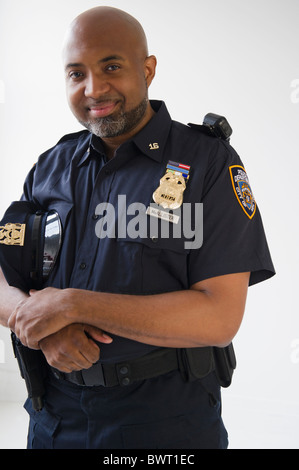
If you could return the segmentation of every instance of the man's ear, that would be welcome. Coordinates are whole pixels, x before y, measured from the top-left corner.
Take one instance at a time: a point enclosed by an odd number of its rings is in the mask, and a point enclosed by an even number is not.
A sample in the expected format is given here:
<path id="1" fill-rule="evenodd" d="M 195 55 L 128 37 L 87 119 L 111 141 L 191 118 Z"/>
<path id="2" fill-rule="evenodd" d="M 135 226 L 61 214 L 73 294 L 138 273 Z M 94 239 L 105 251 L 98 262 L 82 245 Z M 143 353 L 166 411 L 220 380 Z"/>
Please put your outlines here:
<path id="1" fill-rule="evenodd" d="M 157 60 L 155 56 L 153 55 L 146 57 L 145 61 L 144 62 L 144 72 L 147 85 L 147 87 L 149 87 L 155 75 L 156 66 L 157 64 Z"/>

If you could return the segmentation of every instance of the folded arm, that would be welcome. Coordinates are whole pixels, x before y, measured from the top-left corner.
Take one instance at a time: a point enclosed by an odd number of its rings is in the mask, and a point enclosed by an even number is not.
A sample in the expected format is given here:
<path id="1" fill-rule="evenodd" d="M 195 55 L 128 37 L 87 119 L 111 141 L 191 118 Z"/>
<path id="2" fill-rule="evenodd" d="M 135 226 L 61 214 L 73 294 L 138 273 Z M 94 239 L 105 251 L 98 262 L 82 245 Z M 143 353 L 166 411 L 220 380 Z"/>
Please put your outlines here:
<path id="1" fill-rule="evenodd" d="M 41 340 L 69 325 L 82 322 L 113 334 L 149 344 L 168 347 L 191 347 L 212 345 L 221 347 L 230 343 L 238 330 L 244 313 L 249 277 L 249 273 L 238 273 L 213 278 L 196 283 L 188 290 L 145 296 L 102 293 L 76 289 L 63 289 L 47 288 L 41 291 L 35 292 L 27 299 L 19 304 L 9 319 L 9 325 L 16 333 L 24 344 L 37 349 Z"/>
<path id="2" fill-rule="evenodd" d="M 103 332 L 95 327 L 83 324 L 72 324 L 43 339 L 39 344 L 49 364 L 64 372 L 69 372 L 73 370 L 79 370 L 88 368 L 99 359 L 100 353 L 100 347 L 91 339 L 94 339 L 99 342 L 104 342 L 109 344 L 112 340 L 103 334 Z M 9 328 L 8 320 L 16 309 L 31 297 L 19 289 L 8 285 L 1 269 L 0 270 L 0 324 Z M 16 336 L 22 336 L 21 329 Z"/>

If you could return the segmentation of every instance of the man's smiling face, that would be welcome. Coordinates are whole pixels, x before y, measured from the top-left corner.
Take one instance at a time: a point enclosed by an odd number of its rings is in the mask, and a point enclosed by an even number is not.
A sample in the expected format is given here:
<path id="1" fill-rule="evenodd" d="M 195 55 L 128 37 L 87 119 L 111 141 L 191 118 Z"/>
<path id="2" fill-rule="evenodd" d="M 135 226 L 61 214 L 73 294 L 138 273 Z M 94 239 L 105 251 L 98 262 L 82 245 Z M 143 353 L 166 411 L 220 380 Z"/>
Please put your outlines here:
<path id="1" fill-rule="evenodd" d="M 136 25 L 114 15 L 108 9 L 108 14 L 102 13 L 93 17 L 84 15 L 76 19 L 68 35 L 63 56 L 65 69 L 67 97 L 71 110 L 78 120 L 82 124 L 89 130 L 103 139 L 117 137 L 122 135 L 128 138 L 142 128 L 151 116 L 148 98 L 148 88 L 154 75 L 156 61 L 153 56 L 148 57 L 146 43 L 141 33 L 136 29 Z"/>

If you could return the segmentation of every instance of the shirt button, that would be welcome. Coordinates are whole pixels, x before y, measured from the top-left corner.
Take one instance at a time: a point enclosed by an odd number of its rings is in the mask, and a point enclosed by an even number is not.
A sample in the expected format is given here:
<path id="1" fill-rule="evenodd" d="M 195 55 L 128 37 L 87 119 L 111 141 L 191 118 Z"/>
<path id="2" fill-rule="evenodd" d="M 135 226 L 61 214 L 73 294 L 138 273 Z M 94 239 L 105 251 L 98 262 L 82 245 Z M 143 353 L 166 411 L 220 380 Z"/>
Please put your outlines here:
<path id="1" fill-rule="evenodd" d="M 121 385 L 129 385 L 130 383 L 130 379 L 128 377 L 124 377 L 126 378 L 122 379 L 121 383 L 123 384 Z"/>
<path id="2" fill-rule="evenodd" d="M 79 267 L 81 270 L 87 269 L 86 268 L 86 263 L 84 262 L 82 262 Z"/>
<path id="3" fill-rule="evenodd" d="M 53 374 L 54 375 L 56 379 L 60 379 L 60 376 L 58 372 L 54 370 L 52 370 Z"/>
<path id="4" fill-rule="evenodd" d="M 157 243 L 158 241 L 158 237 L 157 236 L 153 236 L 152 235 L 151 240 L 153 243 Z"/>
<path id="5" fill-rule="evenodd" d="M 92 217 L 93 220 L 97 220 L 99 217 L 99 215 L 95 214 L 93 214 Z"/>

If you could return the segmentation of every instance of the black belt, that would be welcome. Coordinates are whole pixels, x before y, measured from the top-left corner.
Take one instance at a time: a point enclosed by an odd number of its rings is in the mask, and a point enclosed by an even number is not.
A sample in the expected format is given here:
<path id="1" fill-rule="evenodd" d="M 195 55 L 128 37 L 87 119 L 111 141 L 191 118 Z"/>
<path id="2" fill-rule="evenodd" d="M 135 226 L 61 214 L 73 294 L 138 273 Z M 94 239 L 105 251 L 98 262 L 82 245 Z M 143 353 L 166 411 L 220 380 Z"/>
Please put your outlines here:
<path id="1" fill-rule="evenodd" d="M 66 373 L 61 372 L 51 367 L 51 369 L 55 377 L 82 386 L 100 386 L 111 387 L 119 385 L 126 386 L 138 380 L 142 380 L 147 379 L 176 370 L 180 369 L 180 356 L 177 352 L 181 350 L 173 348 L 162 348 L 139 358 L 116 364 L 102 363 L 98 362 L 88 369 Z"/>

